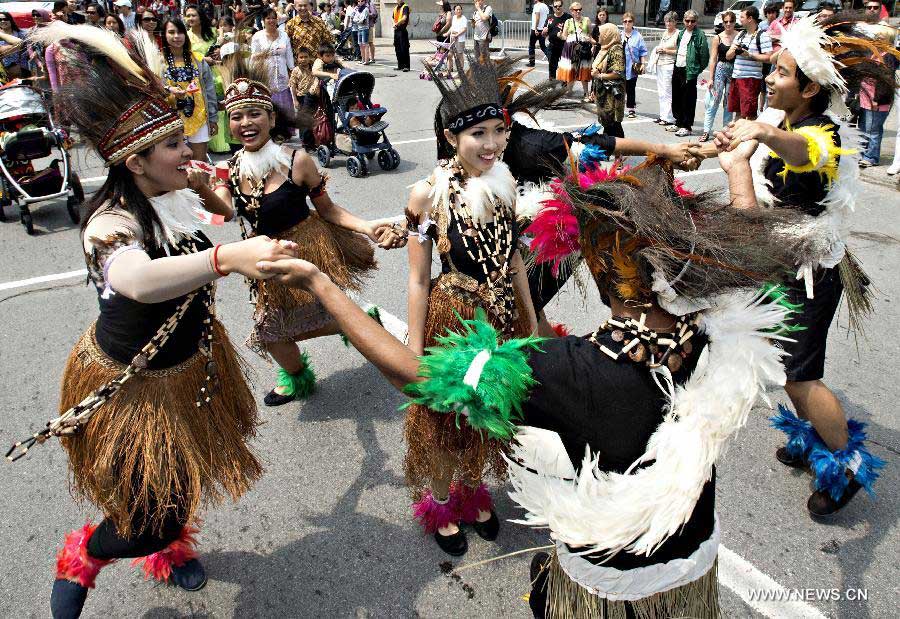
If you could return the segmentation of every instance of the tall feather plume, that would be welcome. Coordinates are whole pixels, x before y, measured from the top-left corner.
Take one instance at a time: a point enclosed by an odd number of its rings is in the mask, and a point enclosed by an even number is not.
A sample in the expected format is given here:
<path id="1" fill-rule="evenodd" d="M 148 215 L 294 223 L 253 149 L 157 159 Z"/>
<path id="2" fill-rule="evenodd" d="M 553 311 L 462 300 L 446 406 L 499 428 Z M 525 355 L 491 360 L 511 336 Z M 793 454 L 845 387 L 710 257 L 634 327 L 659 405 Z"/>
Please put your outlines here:
<path id="1" fill-rule="evenodd" d="M 137 54 L 143 59 L 147 67 L 154 76 L 161 76 L 165 65 L 165 61 L 161 51 L 151 36 L 142 28 L 132 29 L 128 34 L 128 40 Z"/>

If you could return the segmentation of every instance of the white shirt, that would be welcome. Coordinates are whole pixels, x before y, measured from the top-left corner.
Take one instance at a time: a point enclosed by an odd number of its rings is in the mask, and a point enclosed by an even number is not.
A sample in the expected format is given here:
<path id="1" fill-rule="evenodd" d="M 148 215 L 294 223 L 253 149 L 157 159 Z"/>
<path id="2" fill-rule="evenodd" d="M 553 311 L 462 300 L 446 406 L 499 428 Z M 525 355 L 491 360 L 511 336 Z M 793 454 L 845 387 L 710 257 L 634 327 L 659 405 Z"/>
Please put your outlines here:
<path id="1" fill-rule="evenodd" d="M 686 67 L 686 59 L 689 43 L 692 37 L 692 32 L 685 30 L 682 36 L 681 42 L 678 48 L 676 59 L 675 66 L 681 68 Z"/>
<path id="2" fill-rule="evenodd" d="M 457 16 L 455 15 L 452 17 L 451 26 L 447 34 L 456 35 L 456 42 L 464 42 L 466 39 L 466 32 L 468 25 L 468 20 L 463 16 Z"/>
<path id="3" fill-rule="evenodd" d="M 294 61 L 291 43 L 289 37 L 282 31 L 278 31 L 278 37 L 275 41 L 271 41 L 265 31 L 261 30 L 253 35 L 250 46 L 252 54 L 266 54 L 266 64 L 269 71 L 270 86 L 273 93 L 287 89 L 290 73 L 294 66 Z"/>
<path id="4" fill-rule="evenodd" d="M 550 12 L 549 6 L 540 0 L 534 4 L 532 15 L 532 30 L 542 30 L 546 24 L 546 22 Z"/>
<path id="5" fill-rule="evenodd" d="M 484 5 L 481 14 L 489 18 L 486 20 L 482 19 L 477 8 L 477 6 L 473 12 L 474 29 L 474 39 L 480 41 L 488 39 L 491 21 L 490 17 L 493 13 L 492 9 L 489 5 Z"/>

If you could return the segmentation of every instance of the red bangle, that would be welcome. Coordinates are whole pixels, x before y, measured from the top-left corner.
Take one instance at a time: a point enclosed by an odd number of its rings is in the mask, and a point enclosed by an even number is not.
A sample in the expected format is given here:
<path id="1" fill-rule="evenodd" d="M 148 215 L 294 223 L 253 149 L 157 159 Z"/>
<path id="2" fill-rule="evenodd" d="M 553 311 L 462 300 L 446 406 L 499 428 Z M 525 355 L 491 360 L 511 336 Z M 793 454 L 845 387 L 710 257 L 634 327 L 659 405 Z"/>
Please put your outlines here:
<path id="1" fill-rule="evenodd" d="M 222 244 L 217 244 L 213 249 L 212 259 L 214 271 L 220 276 L 223 277 L 227 276 L 227 273 L 222 272 L 219 267 L 217 256 L 218 251 Z"/>

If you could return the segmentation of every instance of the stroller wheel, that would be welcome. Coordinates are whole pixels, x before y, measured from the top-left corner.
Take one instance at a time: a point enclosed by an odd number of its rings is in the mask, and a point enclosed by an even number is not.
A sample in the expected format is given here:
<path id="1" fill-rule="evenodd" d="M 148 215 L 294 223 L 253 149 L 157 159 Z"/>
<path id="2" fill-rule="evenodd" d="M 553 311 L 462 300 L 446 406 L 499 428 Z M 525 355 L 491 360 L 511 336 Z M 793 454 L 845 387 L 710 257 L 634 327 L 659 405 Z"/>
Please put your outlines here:
<path id="1" fill-rule="evenodd" d="M 378 153 L 378 161 L 379 165 L 383 170 L 388 171 L 396 169 L 399 165 L 400 161 L 399 153 L 395 149 L 392 148 L 383 150 Z"/>
<path id="2" fill-rule="evenodd" d="M 28 235 L 34 235 L 34 230 L 33 219 L 32 215 L 29 211 L 23 210 L 20 215 L 20 221 L 25 228 Z"/>
<path id="3" fill-rule="evenodd" d="M 81 203 L 75 196 L 69 196 L 67 199 L 67 205 L 66 205 L 69 216 L 73 223 L 78 224 L 80 221 L 80 216 L 79 207 Z"/>
<path id="4" fill-rule="evenodd" d="M 72 172 L 69 177 L 69 182 L 74 194 L 74 196 L 79 204 L 84 202 L 85 198 L 84 190 L 79 177 L 76 173 Z"/>
<path id="5" fill-rule="evenodd" d="M 331 152 L 329 146 L 324 144 L 317 147 L 316 151 L 316 155 L 318 160 L 320 164 L 323 168 L 327 168 L 330 162 L 331 158 Z"/>
<path id="6" fill-rule="evenodd" d="M 346 166 L 349 174 L 353 177 L 356 178 L 365 176 L 368 172 L 365 160 L 358 157 L 357 155 L 347 157 Z"/>

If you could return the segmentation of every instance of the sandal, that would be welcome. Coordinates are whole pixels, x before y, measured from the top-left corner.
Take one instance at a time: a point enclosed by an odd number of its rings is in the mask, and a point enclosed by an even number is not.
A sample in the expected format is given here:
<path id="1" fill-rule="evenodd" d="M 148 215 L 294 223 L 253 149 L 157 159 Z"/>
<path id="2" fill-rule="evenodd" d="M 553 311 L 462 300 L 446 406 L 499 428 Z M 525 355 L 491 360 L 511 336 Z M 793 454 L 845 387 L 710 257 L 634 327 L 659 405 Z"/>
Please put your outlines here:
<path id="1" fill-rule="evenodd" d="M 702 142 L 707 142 L 710 138 L 710 134 L 706 132 L 705 132 L 699 137 L 698 142 L 704 143 Z"/>

